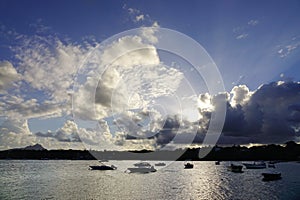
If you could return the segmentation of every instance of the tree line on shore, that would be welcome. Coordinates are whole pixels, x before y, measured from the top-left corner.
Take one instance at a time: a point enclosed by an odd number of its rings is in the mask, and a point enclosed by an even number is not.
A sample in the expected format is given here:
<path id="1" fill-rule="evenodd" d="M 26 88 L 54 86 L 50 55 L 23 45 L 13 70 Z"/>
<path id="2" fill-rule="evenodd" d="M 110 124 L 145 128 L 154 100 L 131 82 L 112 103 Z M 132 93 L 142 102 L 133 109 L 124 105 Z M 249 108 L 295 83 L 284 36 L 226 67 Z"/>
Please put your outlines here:
<path id="1" fill-rule="evenodd" d="M 291 161 L 300 160 L 300 144 L 291 141 L 283 145 L 278 145 L 272 144 L 259 146 L 245 147 L 237 145 L 228 147 L 214 146 L 208 154 L 204 158 L 199 158 L 199 152 L 200 148 L 179 149 L 172 151 L 151 151 L 147 150 L 135 151 L 117 151 L 73 150 L 72 149 L 66 150 L 49 150 L 45 149 L 41 150 L 15 149 L 0 151 L 0 159 L 22 159 L 45 160 L 59 159 L 66 160 L 93 160 L 97 159 L 118 160 L 177 160 L 181 161 L 188 160 L 198 161 L 199 160 L 208 161 L 212 160 L 229 161 L 266 160 L 272 160 Z M 211 147 L 202 147 L 206 149 Z"/>

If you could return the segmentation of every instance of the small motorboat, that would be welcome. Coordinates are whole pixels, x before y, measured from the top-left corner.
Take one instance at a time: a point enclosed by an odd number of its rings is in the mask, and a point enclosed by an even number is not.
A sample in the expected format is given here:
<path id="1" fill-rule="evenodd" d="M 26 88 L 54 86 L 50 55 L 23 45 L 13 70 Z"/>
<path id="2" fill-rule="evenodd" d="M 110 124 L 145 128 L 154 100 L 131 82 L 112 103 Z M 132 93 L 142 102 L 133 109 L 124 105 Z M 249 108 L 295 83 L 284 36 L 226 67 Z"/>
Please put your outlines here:
<path id="1" fill-rule="evenodd" d="M 147 173 L 154 172 L 158 171 L 149 163 L 147 162 L 138 162 L 140 163 L 135 163 L 134 166 L 136 167 L 128 168 L 127 167 L 127 171 L 131 173 Z"/>
<path id="2" fill-rule="evenodd" d="M 269 181 L 278 180 L 282 178 L 281 175 L 281 173 L 279 172 L 273 171 L 275 172 L 268 172 L 262 173 L 263 177 L 263 181 Z"/>
<path id="3" fill-rule="evenodd" d="M 139 167 L 127 168 L 128 172 L 131 173 L 147 173 L 154 172 L 158 171 L 153 167 L 155 166 L 150 166 L 152 167 Z"/>
<path id="4" fill-rule="evenodd" d="M 166 166 L 166 164 L 162 162 L 158 162 L 160 163 L 155 163 L 155 166 Z"/>
<path id="5" fill-rule="evenodd" d="M 248 169 L 262 169 L 266 168 L 266 163 L 262 161 L 260 162 L 247 163 L 243 163 L 244 166 Z"/>
<path id="6" fill-rule="evenodd" d="M 226 168 L 230 171 L 237 173 L 242 173 L 243 171 L 242 170 L 243 166 L 241 165 L 232 164 L 230 165 Z"/>
<path id="7" fill-rule="evenodd" d="M 186 162 L 184 165 L 184 169 L 192 169 L 194 166 L 194 164 L 189 162 Z"/>
<path id="8" fill-rule="evenodd" d="M 107 159 L 102 159 L 98 161 L 102 163 L 103 162 L 109 162 L 109 160 Z"/>
<path id="9" fill-rule="evenodd" d="M 268 163 L 268 168 L 275 168 L 275 164 L 271 163 Z"/>
<path id="10" fill-rule="evenodd" d="M 106 165 L 102 163 L 99 165 L 97 165 L 89 166 L 91 170 L 113 170 L 117 169 L 117 167 L 113 165 L 109 166 L 110 165 Z"/>

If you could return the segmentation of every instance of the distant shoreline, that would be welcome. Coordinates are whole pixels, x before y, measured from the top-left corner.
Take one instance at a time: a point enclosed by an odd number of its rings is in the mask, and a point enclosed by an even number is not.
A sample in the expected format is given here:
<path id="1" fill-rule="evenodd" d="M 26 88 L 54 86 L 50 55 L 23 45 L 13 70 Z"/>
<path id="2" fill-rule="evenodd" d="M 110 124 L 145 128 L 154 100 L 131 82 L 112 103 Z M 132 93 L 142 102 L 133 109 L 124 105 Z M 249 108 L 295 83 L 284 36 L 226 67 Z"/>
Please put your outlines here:
<path id="1" fill-rule="evenodd" d="M 172 151 L 150 151 L 146 150 L 136 151 L 107 151 L 69 150 L 36 150 L 14 149 L 0 151 L 0 159 L 3 160 L 95 160 L 99 159 L 116 160 L 156 160 L 175 161 L 173 160 L 182 161 L 186 160 L 199 161 L 253 161 L 257 160 L 288 161 L 300 161 L 300 145 L 294 142 L 288 142 L 285 147 L 278 145 L 271 144 L 271 145 L 258 146 L 250 147 L 251 148 L 237 146 L 227 147 L 213 147 L 212 151 L 205 157 L 200 159 L 198 156 L 200 148 L 188 149 L 180 149 Z"/>

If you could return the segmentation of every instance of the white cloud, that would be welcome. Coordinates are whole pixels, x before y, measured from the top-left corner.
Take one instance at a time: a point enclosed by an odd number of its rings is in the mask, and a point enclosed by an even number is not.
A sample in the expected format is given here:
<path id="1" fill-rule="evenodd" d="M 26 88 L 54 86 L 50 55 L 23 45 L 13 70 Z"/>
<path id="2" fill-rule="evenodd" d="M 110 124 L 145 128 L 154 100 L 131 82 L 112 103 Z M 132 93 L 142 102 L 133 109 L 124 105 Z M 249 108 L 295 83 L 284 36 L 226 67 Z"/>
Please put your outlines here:
<path id="1" fill-rule="evenodd" d="M 184 75 L 178 70 L 160 64 L 160 59 L 155 47 L 143 41 L 142 37 L 137 36 L 126 36 L 121 38 L 105 47 L 102 53 L 99 53 L 99 64 L 95 68 L 84 70 L 87 75 L 85 83 L 78 86 L 78 90 L 74 92 L 73 99 L 75 114 L 82 119 L 93 119 L 98 120 L 110 116 L 114 113 L 122 112 L 124 110 L 142 108 L 148 105 L 151 99 L 169 95 L 177 89 Z"/>
<path id="2" fill-rule="evenodd" d="M 19 74 L 11 63 L 7 61 L 2 61 L 4 62 L 0 62 L 0 94 L 2 93 L 6 93 L 6 89 L 13 86 L 14 85 L 12 84 L 21 79 L 21 75 Z"/>
<path id="3" fill-rule="evenodd" d="M 139 15 L 138 14 L 135 18 L 137 22 L 142 21 L 145 19 L 143 14 Z"/>
<path id="4" fill-rule="evenodd" d="M 260 22 L 257 20 L 253 20 L 255 19 L 248 21 L 247 25 L 240 26 L 233 28 L 233 33 L 235 34 L 235 38 L 238 40 L 247 38 L 249 36 L 249 32 L 253 29 L 253 27 L 257 25 Z"/>
<path id="5" fill-rule="evenodd" d="M 2 96 L 1 100 L 3 104 L 0 108 L 2 107 L 3 111 L 0 115 L 1 116 L 7 116 L 11 118 L 23 118 L 27 119 L 34 118 L 46 118 L 57 117 L 62 115 L 62 113 L 66 113 L 70 108 L 67 107 L 63 104 L 59 104 L 53 103 L 49 101 L 40 102 L 39 103 L 37 99 L 30 99 L 26 100 L 23 98 L 17 95 L 18 96 L 11 95 L 7 95 L 3 97 Z"/>
<path id="6" fill-rule="evenodd" d="M 237 36 L 236 37 L 237 40 L 244 39 L 248 37 L 248 34 L 246 33 L 242 33 L 244 34 L 241 34 Z"/>
<path id="7" fill-rule="evenodd" d="M 252 92 L 250 92 L 248 87 L 245 85 L 240 85 L 238 86 L 234 86 L 234 87 L 231 91 L 232 97 L 230 103 L 233 106 L 239 105 L 243 105 L 247 103 L 252 94 Z"/>
<path id="8" fill-rule="evenodd" d="M 141 36 L 125 36 L 114 42 L 110 46 L 106 47 L 104 52 L 101 56 L 102 64 L 104 66 L 110 64 L 116 66 L 130 67 L 134 65 L 154 65 L 159 63 L 160 61 L 155 47 L 143 42 Z"/>
<path id="9" fill-rule="evenodd" d="M 130 15 L 131 14 L 137 14 L 141 13 L 141 11 L 135 8 L 129 8 L 127 9 Z M 125 7 L 124 7 L 122 8 L 127 8 Z"/>
<path id="10" fill-rule="evenodd" d="M 248 23 L 248 25 L 255 26 L 260 22 L 257 20 L 250 20 Z"/>
<path id="11" fill-rule="evenodd" d="M 284 58 L 291 54 L 294 51 L 300 46 L 300 42 L 296 42 L 291 44 L 290 44 L 280 48 L 277 52 L 279 55 L 279 57 Z"/>
<path id="12" fill-rule="evenodd" d="M 0 126 L 0 149 L 6 149 L 19 147 L 28 145 L 29 144 L 34 144 L 35 142 L 34 137 L 30 131 L 29 129 L 27 120 L 23 119 L 15 119 L 7 118 Z"/>
<path id="13" fill-rule="evenodd" d="M 152 26 L 153 27 L 147 27 L 141 28 L 141 34 L 142 38 L 151 43 L 152 44 L 156 44 L 158 41 L 157 36 L 156 38 L 155 34 L 157 31 L 157 29 L 159 26 L 156 21 Z"/>
<path id="14" fill-rule="evenodd" d="M 76 72 L 79 65 L 85 57 L 86 50 L 80 47 L 79 45 L 65 44 L 57 38 L 51 38 L 35 36 L 31 38 L 28 38 L 23 41 L 24 45 L 16 49 L 16 56 L 20 62 L 19 67 L 24 70 L 23 76 L 25 81 L 30 84 L 32 88 L 43 91 L 49 95 L 52 100 L 59 102 L 69 100 L 69 95 L 67 91 L 70 89 L 73 81 L 73 77 Z"/>

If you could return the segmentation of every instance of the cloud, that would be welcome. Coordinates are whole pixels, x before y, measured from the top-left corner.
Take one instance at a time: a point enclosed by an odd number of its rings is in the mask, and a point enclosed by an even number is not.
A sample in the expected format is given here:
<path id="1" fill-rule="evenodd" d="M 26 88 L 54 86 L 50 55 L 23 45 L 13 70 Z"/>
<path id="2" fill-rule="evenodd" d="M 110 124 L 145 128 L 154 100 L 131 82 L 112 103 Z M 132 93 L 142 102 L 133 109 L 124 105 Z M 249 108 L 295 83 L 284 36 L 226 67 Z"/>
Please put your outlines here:
<path id="1" fill-rule="evenodd" d="M 11 63 L 7 61 L 2 61 L 4 62 L 0 62 L 0 94 L 2 93 L 6 93 L 6 89 L 13 87 L 15 82 L 20 80 L 21 79 L 21 75 L 19 74 Z"/>
<path id="2" fill-rule="evenodd" d="M 296 130 L 299 126 L 297 106 L 300 99 L 299 91 L 300 89 L 300 84 L 295 82 L 281 82 L 283 83 L 274 82 L 272 83 L 263 85 L 251 94 L 244 86 L 239 86 L 241 89 L 234 88 L 233 93 L 237 94 L 237 92 L 243 94 L 235 97 L 231 100 L 236 105 L 233 108 L 230 103 L 228 105 L 225 125 L 224 138 L 220 138 L 221 142 L 229 134 L 225 132 L 230 132 L 231 137 L 233 134 L 236 138 L 238 143 L 238 137 L 248 137 L 248 142 L 255 143 L 282 143 L 291 140 L 296 140 L 300 132 Z M 242 99 L 242 101 L 238 100 L 236 99 Z M 237 97 L 243 97 L 241 98 L 235 98 Z"/>
<path id="3" fill-rule="evenodd" d="M 104 52 L 101 56 L 102 63 L 103 66 L 107 64 L 116 66 L 129 67 L 136 65 L 152 65 L 159 64 L 160 61 L 155 47 L 149 44 L 143 42 L 143 40 L 140 36 L 136 35 L 137 36 L 127 36 L 123 37 L 106 47 Z M 142 35 L 146 38 L 148 36 Z M 153 37 L 153 35 L 150 36 Z"/>
<path id="4" fill-rule="evenodd" d="M 255 26 L 260 22 L 257 20 L 250 20 L 248 23 L 248 25 Z"/>
<path id="5" fill-rule="evenodd" d="M 295 36 L 297 37 L 294 37 L 290 40 L 286 42 L 284 43 L 286 44 L 279 45 L 277 48 L 277 53 L 280 58 L 285 58 L 291 54 L 293 52 L 297 50 L 300 45 L 300 38 L 299 36 Z"/>
<path id="6" fill-rule="evenodd" d="M 236 37 L 237 40 L 244 39 L 248 37 L 248 34 L 246 33 L 242 33 L 244 34 L 241 34 L 237 36 Z"/>
<path id="7" fill-rule="evenodd" d="M 247 38 L 249 35 L 249 33 L 253 27 L 257 25 L 260 22 L 257 20 L 253 19 L 249 21 L 248 20 L 247 25 L 240 26 L 233 28 L 233 32 L 235 36 L 236 39 L 239 40 Z"/>
<path id="8" fill-rule="evenodd" d="M 23 79 L 34 89 L 41 90 L 49 96 L 49 99 L 59 102 L 69 100 L 69 95 L 67 91 L 70 90 L 73 82 L 73 77 L 77 70 L 78 66 L 86 56 L 86 49 L 85 49 L 78 45 L 66 44 L 56 37 L 49 36 L 45 37 L 39 36 L 32 36 L 24 39 L 21 46 L 12 49 L 16 53 L 16 57 L 19 61 L 19 68 L 22 68 L 23 72 Z"/>
<path id="9" fill-rule="evenodd" d="M 18 117 L 29 119 L 43 117 L 41 118 L 58 117 L 66 114 L 70 114 L 71 108 L 71 92 L 74 77 L 81 62 L 86 56 L 87 50 L 93 48 L 86 43 L 86 46 L 73 44 L 57 37 L 43 33 L 43 35 L 38 34 L 30 36 L 21 34 L 14 32 L 13 39 L 17 38 L 15 44 L 9 48 L 15 56 L 15 67 L 8 61 L 1 62 L 0 67 L 0 93 L 5 93 L 5 96 L 0 96 L 1 103 L 0 108 L 1 112 L 0 116 L 7 116 L 11 118 Z"/>
<path id="10" fill-rule="evenodd" d="M 258 144 L 275 143 L 284 143 L 290 140 L 298 141 L 300 134 L 300 110 L 299 103 L 300 97 L 299 93 L 300 89 L 300 83 L 292 82 L 272 82 L 274 83 L 265 84 L 254 91 L 250 91 L 245 85 L 235 86 L 229 94 L 219 94 L 212 96 L 208 94 L 203 94 L 199 96 L 200 102 L 199 107 L 199 111 L 202 116 L 198 124 L 177 120 L 176 123 L 169 123 L 168 129 L 162 129 L 157 138 L 157 142 L 163 143 L 167 143 L 171 141 L 173 145 L 177 143 L 186 144 L 187 139 L 185 137 L 190 131 L 178 131 L 177 127 L 183 127 L 183 122 L 185 130 L 196 128 L 197 132 L 193 143 L 201 144 L 206 135 L 208 126 L 212 112 L 216 111 L 218 107 L 217 99 L 224 95 L 227 100 L 227 109 L 225 122 L 218 144 L 247 144 L 254 143 Z M 176 134 L 177 140 L 174 139 Z"/>
<path id="11" fill-rule="evenodd" d="M 73 94 L 73 110 L 76 116 L 86 120 L 98 120 L 112 115 L 115 113 L 121 113 L 125 110 L 134 109 L 140 109 L 147 106 L 153 99 L 169 95 L 176 91 L 183 78 L 183 74 L 177 69 L 166 66 L 161 63 L 156 49 L 154 46 L 143 40 L 144 36 L 135 35 L 137 36 L 125 36 L 107 45 L 100 54 L 99 63 L 95 68 L 87 68 L 85 82 L 81 83 Z"/>
<path id="12" fill-rule="evenodd" d="M 144 15 L 142 13 L 141 15 L 137 15 L 135 19 L 136 19 L 137 22 L 142 21 L 145 19 Z"/>
<path id="13" fill-rule="evenodd" d="M 7 118 L 0 126 L 0 149 L 5 149 L 14 148 L 22 146 L 26 146 L 30 144 L 34 144 L 35 142 L 34 137 L 30 131 L 29 129 L 27 120 L 23 119 L 13 119 Z"/>
<path id="14" fill-rule="evenodd" d="M 149 26 L 147 27 L 156 26 L 158 24 L 157 21 L 153 20 L 150 16 L 151 15 L 147 14 L 144 13 L 140 10 L 136 8 L 130 7 L 128 7 L 125 3 L 123 7 L 122 7 L 127 13 L 130 19 L 133 23 L 143 23 L 144 26 Z"/>
<path id="15" fill-rule="evenodd" d="M 48 131 L 46 134 L 39 132 L 34 135 L 41 137 L 52 137 L 62 142 L 81 142 L 81 141 L 78 134 L 78 129 L 77 124 L 72 121 L 68 120 L 67 120 L 63 126 L 63 127 L 59 129 L 55 132 Z"/>
<path id="16" fill-rule="evenodd" d="M 1 116 L 7 116 L 11 118 L 23 118 L 27 119 L 34 118 L 49 118 L 61 116 L 68 108 L 63 104 L 52 103 L 51 101 L 38 102 L 38 100 L 33 98 L 31 99 L 26 100 L 20 96 L 9 95 L 5 95 L 7 96 L 1 97 L 2 105 L 3 106 L 0 106 L 3 110 L 3 111 L 0 115 Z"/>
<path id="17" fill-rule="evenodd" d="M 155 34 L 157 31 L 157 29 L 159 26 L 157 22 L 153 22 L 155 23 L 151 26 L 153 27 L 146 27 L 142 28 L 141 32 L 141 36 L 149 42 L 153 44 L 156 44 L 158 41 L 157 36 L 156 38 Z"/>
<path id="18" fill-rule="evenodd" d="M 241 85 L 237 86 L 234 86 L 234 87 L 231 91 L 232 96 L 230 104 L 233 106 L 239 105 L 243 105 L 248 101 L 252 94 L 249 90 L 247 86 L 245 85 Z"/>

